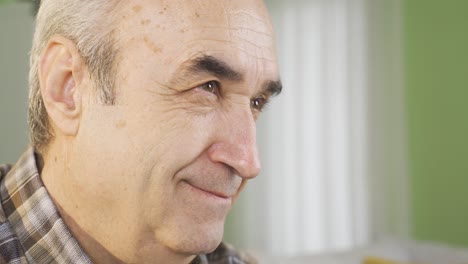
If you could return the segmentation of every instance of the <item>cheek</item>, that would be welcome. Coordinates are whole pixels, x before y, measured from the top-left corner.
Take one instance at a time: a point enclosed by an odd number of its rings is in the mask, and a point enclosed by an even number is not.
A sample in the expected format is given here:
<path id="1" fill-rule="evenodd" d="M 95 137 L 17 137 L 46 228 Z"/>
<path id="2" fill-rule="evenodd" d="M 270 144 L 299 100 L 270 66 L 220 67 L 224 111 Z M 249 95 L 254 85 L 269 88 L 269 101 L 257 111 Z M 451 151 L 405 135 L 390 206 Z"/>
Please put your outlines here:
<path id="1" fill-rule="evenodd" d="M 209 145 L 211 141 L 210 115 L 197 115 L 191 114 L 185 109 L 159 105 L 159 106 L 142 107 L 129 112 L 127 117 L 128 125 L 125 129 L 126 133 L 123 140 L 130 142 L 129 147 L 133 149 L 132 152 L 139 156 L 141 161 L 140 166 L 145 166 L 146 169 L 155 168 L 162 174 L 172 174 L 198 157 Z"/>

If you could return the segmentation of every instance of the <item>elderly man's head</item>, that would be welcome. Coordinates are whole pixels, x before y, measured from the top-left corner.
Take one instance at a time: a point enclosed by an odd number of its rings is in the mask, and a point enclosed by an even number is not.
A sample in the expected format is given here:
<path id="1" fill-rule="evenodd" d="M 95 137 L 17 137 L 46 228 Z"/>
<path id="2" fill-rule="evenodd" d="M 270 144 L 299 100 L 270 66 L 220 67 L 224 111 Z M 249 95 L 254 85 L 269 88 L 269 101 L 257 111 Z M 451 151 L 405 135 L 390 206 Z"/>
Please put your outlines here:
<path id="1" fill-rule="evenodd" d="M 104 259 L 101 252 L 92 253 L 97 244 L 115 258 L 127 262 L 143 263 L 144 259 L 157 259 L 167 255 L 189 258 L 195 254 L 212 251 L 221 241 L 226 214 L 247 180 L 256 176 L 260 169 L 257 151 L 255 121 L 270 97 L 281 90 L 274 48 L 273 33 L 267 12 L 261 0 L 208 0 L 188 1 L 138 0 L 132 1 L 98 0 L 44 0 L 38 15 L 37 29 L 32 55 L 30 121 L 33 144 L 42 151 L 44 158 L 43 181 L 84 248 L 96 259 Z"/>

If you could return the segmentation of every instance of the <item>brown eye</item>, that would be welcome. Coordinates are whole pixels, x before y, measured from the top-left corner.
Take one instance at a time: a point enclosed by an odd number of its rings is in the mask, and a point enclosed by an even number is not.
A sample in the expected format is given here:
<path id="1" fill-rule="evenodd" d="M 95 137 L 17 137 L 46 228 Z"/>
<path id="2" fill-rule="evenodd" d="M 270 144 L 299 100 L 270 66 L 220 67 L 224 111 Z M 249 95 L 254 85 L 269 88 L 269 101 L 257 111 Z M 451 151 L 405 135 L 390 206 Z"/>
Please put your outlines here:
<path id="1" fill-rule="evenodd" d="M 267 103 L 267 99 L 264 97 L 256 97 L 251 100 L 251 105 L 252 109 L 253 109 L 257 111 L 262 111 L 263 109 Z"/>
<path id="2" fill-rule="evenodd" d="M 215 81 L 210 81 L 198 87 L 210 93 L 217 94 L 218 94 L 220 90 L 220 86 L 219 82 Z"/>

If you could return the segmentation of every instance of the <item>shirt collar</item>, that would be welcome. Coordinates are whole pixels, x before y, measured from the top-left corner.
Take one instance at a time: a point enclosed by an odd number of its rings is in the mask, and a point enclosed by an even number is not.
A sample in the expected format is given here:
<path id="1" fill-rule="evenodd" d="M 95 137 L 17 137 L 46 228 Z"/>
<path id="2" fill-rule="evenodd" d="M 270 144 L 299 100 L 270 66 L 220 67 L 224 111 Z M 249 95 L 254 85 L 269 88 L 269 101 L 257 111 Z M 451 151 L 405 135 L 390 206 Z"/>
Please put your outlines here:
<path id="1" fill-rule="evenodd" d="M 0 195 L 4 214 L 10 224 L 15 232 L 22 246 L 22 249 L 28 261 L 34 263 L 49 263 L 55 261 L 62 263 L 91 263 L 90 259 L 82 249 L 65 224 L 47 191 L 40 177 L 35 156 L 39 155 L 30 147 L 20 158 L 2 181 L 0 187 Z"/>

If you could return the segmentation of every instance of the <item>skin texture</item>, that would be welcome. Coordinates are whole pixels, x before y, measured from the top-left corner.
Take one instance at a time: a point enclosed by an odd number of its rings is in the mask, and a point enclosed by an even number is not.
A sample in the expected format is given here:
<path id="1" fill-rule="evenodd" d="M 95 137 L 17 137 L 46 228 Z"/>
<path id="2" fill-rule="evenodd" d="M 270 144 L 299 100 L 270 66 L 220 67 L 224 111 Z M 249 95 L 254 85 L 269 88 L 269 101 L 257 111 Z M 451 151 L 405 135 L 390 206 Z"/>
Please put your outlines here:
<path id="1" fill-rule="evenodd" d="M 197 254 L 211 252 L 221 243 L 226 215 L 247 180 L 254 178 L 260 170 L 256 138 L 255 122 L 262 104 L 271 94 L 266 85 L 279 80 L 272 29 L 267 12 L 262 1 L 250 0 L 210 0 L 188 1 L 179 0 L 163 1 L 137 0 L 124 2 L 119 8 L 120 23 L 116 25 L 115 35 L 119 48 L 116 105 L 105 105 L 97 101 L 94 87 L 86 66 L 72 42 L 60 36 L 53 36 L 43 54 L 39 71 L 42 93 L 55 136 L 44 156 L 43 180 L 66 223 L 87 253 L 97 263 L 189 263 Z M 201 70 L 200 66 L 217 68 L 220 61 L 234 72 L 216 72 Z"/>

